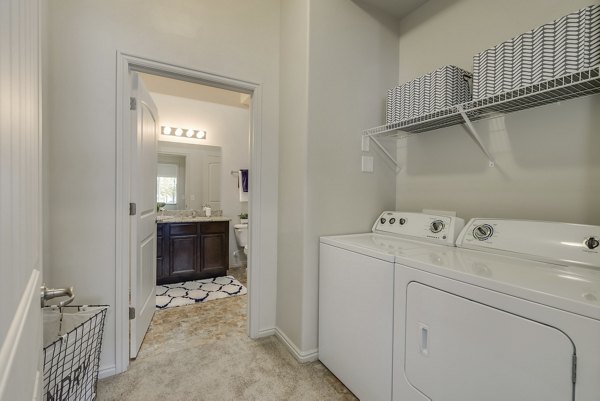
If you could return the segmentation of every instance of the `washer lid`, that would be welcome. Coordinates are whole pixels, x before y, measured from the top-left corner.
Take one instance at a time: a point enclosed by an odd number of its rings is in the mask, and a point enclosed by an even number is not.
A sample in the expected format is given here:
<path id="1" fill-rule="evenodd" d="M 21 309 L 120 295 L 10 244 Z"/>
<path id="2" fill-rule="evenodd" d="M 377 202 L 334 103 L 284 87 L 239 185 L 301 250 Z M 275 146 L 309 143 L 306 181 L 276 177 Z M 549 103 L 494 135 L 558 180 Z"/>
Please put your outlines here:
<path id="1" fill-rule="evenodd" d="M 369 233 L 359 234 L 333 236 L 320 237 L 321 243 L 332 245 L 341 248 L 390 262 L 395 262 L 397 255 L 407 255 L 425 252 L 427 248 L 431 247 L 435 248 L 440 246 L 425 243 L 418 241 L 413 241 L 379 234 Z"/>
<path id="2" fill-rule="evenodd" d="M 465 249 L 440 247 L 434 248 L 430 247 L 427 252 L 397 257 L 397 263 L 460 281 L 468 283 L 567 311 L 600 320 L 600 270 L 581 266 L 552 264 L 485 252 Z"/>

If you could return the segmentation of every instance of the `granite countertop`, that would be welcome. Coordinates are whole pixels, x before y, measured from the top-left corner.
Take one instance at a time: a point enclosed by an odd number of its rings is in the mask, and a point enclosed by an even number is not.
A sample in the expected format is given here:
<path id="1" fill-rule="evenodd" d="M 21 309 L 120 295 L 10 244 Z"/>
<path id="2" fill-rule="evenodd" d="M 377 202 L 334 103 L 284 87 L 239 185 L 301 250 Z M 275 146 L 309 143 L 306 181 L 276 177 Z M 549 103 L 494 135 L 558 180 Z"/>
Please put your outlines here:
<path id="1" fill-rule="evenodd" d="M 222 210 L 214 210 L 211 217 L 206 217 L 203 211 L 191 209 L 189 210 L 175 210 L 161 211 L 157 213 L 156 220 L 157 223 L 172 223 L 195 222 L 210 222 L 231 221 L 231 218 L 222 216 Z"/>
<path id="2" fill-rule="evenodd" d="M 213 216 L 209 217 L 199 216 L 161 216 L 159 214 L 156 218 L 156 223 L 171 223 L 194 222 L 212 222 L 227 221 L 231 221 L 231 218 L 226 217 L 222 216 Z"/>

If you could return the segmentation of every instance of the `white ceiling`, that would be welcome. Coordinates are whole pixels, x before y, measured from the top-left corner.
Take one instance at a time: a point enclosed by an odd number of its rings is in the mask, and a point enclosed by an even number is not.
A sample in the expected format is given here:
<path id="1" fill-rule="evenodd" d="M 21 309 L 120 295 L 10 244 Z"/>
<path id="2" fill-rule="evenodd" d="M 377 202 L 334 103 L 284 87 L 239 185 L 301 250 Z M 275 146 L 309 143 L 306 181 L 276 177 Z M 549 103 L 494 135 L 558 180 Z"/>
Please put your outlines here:
<path id="1" fill-rule="evenodd" d="M 399 18 L 403 17 L 413 11 L 420 6 L 427 2 L 429 0 L 359 0 L 356 2 L 367 4 L 379 9 L 384 12 L 389 13 Z"/>
<path id="2" fill-rule="evenodd" d="M 210 103 L 214 103 L 236 107 L 247 107 L 249 104 L 248 100 L 249 96 L 245 94 L 209 86 L 149 74 L 141 73 L 139 74 L 149 92 L 202 101 Z"/>

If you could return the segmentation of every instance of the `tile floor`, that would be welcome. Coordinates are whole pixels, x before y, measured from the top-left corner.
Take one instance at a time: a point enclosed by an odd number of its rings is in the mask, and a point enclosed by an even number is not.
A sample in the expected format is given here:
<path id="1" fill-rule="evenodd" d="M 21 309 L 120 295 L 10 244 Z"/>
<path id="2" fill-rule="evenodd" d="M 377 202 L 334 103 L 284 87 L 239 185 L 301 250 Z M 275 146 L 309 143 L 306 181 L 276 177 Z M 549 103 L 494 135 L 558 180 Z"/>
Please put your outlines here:
<path id="1" fill-rule="evenodd" d="M 249 339 L 246 334 L 246 310 L 247 296 L 238 296 L 209 302 L 157 311 L 152 322 L 137 359 L 131 362 L 128 372 L 99 381 L 97 401 L 147 401 L 161 400 L 178 401 L 212 401 L 245 400 L 269 401 L 292 400 L 321 401 L 330 400 L 357 400 L 348 389 L 319 362 L 299 364 L 275 336 L 254 340 Z M 246 286 L 246 269 L 235 268 L 228 271 Z"/>

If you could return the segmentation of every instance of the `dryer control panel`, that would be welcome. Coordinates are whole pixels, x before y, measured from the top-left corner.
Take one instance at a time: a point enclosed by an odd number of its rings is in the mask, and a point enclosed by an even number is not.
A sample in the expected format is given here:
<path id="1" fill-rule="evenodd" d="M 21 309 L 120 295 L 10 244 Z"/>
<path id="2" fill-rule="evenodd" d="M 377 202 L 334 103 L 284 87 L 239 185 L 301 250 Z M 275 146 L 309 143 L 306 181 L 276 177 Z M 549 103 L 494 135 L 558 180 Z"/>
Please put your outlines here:
<path id="1" fill-rule="evenodd" d="M 372 232 L 382 234 L 398 236 L 418 240 L 425 240 L 450 246 L 454 246 L 457 237 L 464 225 L 464 220 L 453 216 L 435 215 L 424 213 L 389 211 L 385 211 L 379 217 L 373 225 Z"/>
<path id="2" fill-rule="evenodd" d="M 547 262 L 565 264 L 578 264 L 596 267 L 600 267 L 600 226 L 538 221 L 498 219 L 474 218 L 464 228 L 457 241 L 457 247 L 481 250 L 498 253 L 518 253 L 520 257 Z"/>

